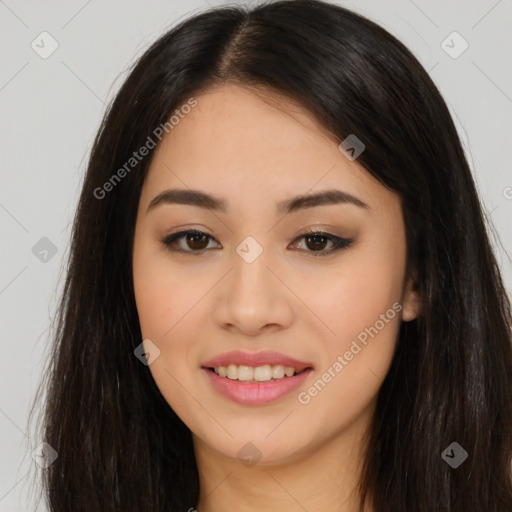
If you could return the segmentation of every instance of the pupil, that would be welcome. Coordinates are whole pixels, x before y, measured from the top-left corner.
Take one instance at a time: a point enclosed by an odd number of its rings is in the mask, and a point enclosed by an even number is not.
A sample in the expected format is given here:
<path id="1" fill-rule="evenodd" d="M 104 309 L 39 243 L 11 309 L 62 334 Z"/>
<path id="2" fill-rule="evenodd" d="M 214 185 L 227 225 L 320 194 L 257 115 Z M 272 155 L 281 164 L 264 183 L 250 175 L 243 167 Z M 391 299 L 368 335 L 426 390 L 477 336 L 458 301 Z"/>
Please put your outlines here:
<path id="1" fill-rule="evenodd" d="M 192 244 L 191 248 L 202 249 L 206 247 L 207 243 L 206 236 L 201 234 L 190 234 L 188 238 L 188 242 L 191 242 Z M 196 239 L 198 238 L 202 238 L 205 243 L 201 244 L 200 243 L 200 247 L 194 247 L 193 243 L 196 243 Z"/>
<path id="2" fill-rule="evenodd" d="M 321 244 L 319 245 L 324 245 L 326 238 L 320 235 L 310 235 L 312 236 L 308 236 L 306 240 L 307 244 L 312 240 L 317 240 L 319 239 L 323 241 L 319 243 Z M 322 249 L 324 247 L 318 247 L 319 244 L 317 242 L 316 245 L 313 241 L 314 248 L 318 249 Z M 307 246 L 311 249 L 312 249 L 312 247 L 311 247 Z"/>

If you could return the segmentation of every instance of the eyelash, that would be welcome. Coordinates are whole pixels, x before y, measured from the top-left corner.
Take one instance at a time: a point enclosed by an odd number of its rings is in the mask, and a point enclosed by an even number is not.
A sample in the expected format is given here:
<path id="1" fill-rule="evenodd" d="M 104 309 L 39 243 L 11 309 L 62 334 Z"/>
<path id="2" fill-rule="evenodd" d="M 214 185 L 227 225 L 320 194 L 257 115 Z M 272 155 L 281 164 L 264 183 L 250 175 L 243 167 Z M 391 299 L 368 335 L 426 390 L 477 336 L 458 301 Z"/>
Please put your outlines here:
<path id="1" fill-rule="evenodd" d="M 354 239 L 344 239 L 331 234 L 320 231 L 310 230 L 298 236 L 294 241 L 310 236 L 317 236 L 326 238 L 334 244 L 334 247 L 328 251 L 305 251 L 312 253 L 316 257 L 320 257 L 329 255 L 339 250 L 349 248 L 352 244 Z M 199 230 L 191 229 L 192 230 L 182 231 L 165 237 L 162 241 L 163 244 L 169 251 L 187 254 L 194 256 L 198 256 L 205 253 L 206 249 L 196 250 L 185 250 L 178 248 L 172 247 L 172 244 L 186 235 L 204 235 L 210 239 L 215 241 L 215 238 L 207 233 Z"/>

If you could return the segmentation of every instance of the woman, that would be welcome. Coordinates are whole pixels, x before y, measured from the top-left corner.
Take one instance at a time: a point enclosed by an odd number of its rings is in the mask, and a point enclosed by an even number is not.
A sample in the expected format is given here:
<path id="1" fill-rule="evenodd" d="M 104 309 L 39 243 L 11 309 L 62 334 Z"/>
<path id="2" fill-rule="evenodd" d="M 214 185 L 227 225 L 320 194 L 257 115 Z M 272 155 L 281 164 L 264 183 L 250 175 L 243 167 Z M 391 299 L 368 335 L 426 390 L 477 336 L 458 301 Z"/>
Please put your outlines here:
<path id="1" fill-rule="evenodd" d="M 512 511 L 512 363 L 510 306 L 489 241 L 475 184 L 448 109 L 428 74 L 400 42 L 374 23 L 346 9 L 320 1 L 292 0 L 264 4 L 251 9 L 234 7 L 211 10 L 188 19 L 159 39 L 137 62 L 108 111 L 94 143 L 74 225 L 70 262 L 46 384 L 48 394 L 41 436 L 59 455 L 43 474 L 50 511 L 316 510 L 417 512 Z"/>

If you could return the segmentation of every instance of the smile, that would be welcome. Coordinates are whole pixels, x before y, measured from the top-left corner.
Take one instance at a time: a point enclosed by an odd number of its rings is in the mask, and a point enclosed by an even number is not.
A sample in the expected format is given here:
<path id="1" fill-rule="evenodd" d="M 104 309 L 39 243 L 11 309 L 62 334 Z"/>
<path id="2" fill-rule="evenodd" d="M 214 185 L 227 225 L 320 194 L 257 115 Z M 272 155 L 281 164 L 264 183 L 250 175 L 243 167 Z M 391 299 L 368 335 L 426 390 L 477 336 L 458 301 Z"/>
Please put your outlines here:
<path id="1" fill-rule="evenodd" d="M 313 370 L 313 364 L 299 360 L 277 352 L 269 351 L 252 352 L 238 351 L 233 351 L 218 355 L 202 364 L 202 373 L 216 392 L 234 402 L 246 405 L 262 405 L 276 401 L 288 395 L 304 383 Z"/>
<path id="2" fill-rule="evenodd" d="M 269 380 L 260 382 L 253 379 L 244 381 L 220 376 L 211 368 L 202 368 L 203 373 L 214 390 L 221 395 L 231 401 L 244 405 L 255 406 L 269 404 L 289 395 L 303 384 L 313 370 L 312 368 L 303 369 L 300 373 Z"/>
<path id="3" fill-rule="evenodd" d="M 232 380 L 256 382 L 263 382 L 291 377 L 302 372 L 292 367 L 281 365 L 266 365 L 254 367 L 245 365 L 239 365 L 231 364 L 228 366 L 220 366 L 213 368 L 214 373 L 221 377 L 225 377 Z"/>

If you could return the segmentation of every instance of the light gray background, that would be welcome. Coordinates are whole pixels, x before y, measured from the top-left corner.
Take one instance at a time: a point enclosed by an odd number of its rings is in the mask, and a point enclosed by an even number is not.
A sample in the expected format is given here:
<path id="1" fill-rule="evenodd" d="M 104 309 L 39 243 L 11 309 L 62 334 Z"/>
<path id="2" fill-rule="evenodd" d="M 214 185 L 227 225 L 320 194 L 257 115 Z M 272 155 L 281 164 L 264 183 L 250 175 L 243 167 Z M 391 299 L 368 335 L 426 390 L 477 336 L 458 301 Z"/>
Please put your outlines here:
<path id="1" fill-rule="evenodd" d="M 41 368 L 49 341 L 48 330 L 62 283 L 70 226 L 91 144 L 106 105 L 120 85 L 130 64 L 165 30 L 190 14 L 225 3 L 212 0 L 111 1 L 85 0 L 35 2 L 37 1 L 0 0 L 0 99 L 1 119 L 0 220 L 1 240 L 0 293 L 1 329 L 3 356 L 0 360 L 0 512 L 29 511 L 29 484 L 36 467 L 30 453 L 42 442 L 29 432 L 27 421 L 29 408 L 41 377 Z M 390 0 L 386 2 L 365 0 L 339 3 L 363 14 L 381 24 L 412 50 L 436 82 L 449 106 L 461 136 L 490 220 L 494 223 L 498 238 L 494 242 L 508 291 L 512 290 L 511 248 L 512 179 L 510 150 L 512 143 L 512 70 L 510 52 L 512 48 L 512 0 L 462 0 L 452 1 Z M 440 45 L 455 30 L 469 43 L 468 49 L 457 58 L 452 58 Z M 43 237 L 48 237 L 57 248 L 57 253 L 43 263 L 31 249 Z M 30 47 L 33 41 L 48 50 L 49 40 L 42 42 L 39 35 L 45 30 L 58 42 L 58 49 L 45 60 Z M 453 52 L 461 48 L 461 41 L 450 37 L 446 43 Z"/>

